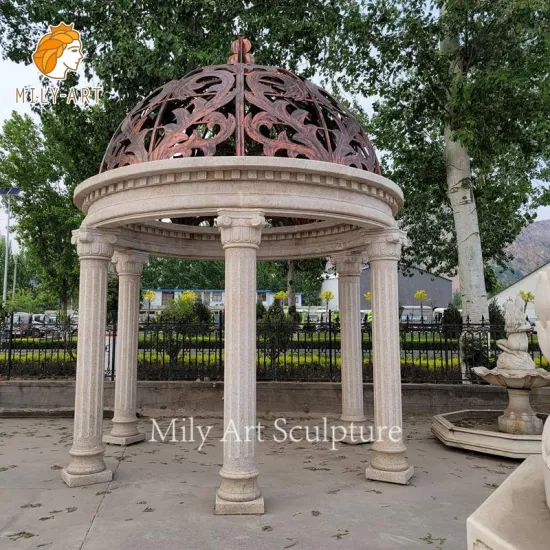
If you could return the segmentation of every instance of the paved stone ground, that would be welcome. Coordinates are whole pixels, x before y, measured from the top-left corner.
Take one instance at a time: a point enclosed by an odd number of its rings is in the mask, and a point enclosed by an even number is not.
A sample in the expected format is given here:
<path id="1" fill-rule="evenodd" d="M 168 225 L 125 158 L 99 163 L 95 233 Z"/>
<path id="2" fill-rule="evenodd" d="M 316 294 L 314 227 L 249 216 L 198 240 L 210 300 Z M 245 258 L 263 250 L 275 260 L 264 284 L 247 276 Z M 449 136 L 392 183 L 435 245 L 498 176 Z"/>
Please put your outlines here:
<path id="1" fill-rule="evenodd" d="M 466 545 L 466 519 L 517 466 L 518 462 L 448 449 L 433 438 L 429 431 L 430 417 L 416 416 L 405 419 L 409 461 L 416 466 L 417 473 L 410 486 L 399 486 L 364 480 L 364 469 L 370 455 L 370 445 L 340 447 L 332 452 L 329 443 L 275 443 L 272 439 L 273 427 L 265 431 L 266 441 L 259 444 L 260 483 L 265 497 L 266 512 L 264 516 L 213 516 L 212 512 L 222 454 L 220 419 L 195 418 L 196 423 L 216 426 L 203 448 L 198 452 L 198 443 L 142 443 L 126 449 L 109 446 L 106 455 L 107 466 L 116 472 L 112 483 L 69 489 L 61 482 L 59 469 L 66 464 L 72 435 L 72 419 L 54 418 L 0 419 L 0 548 L 17 550 L 33 548 L 95 550 L 282 549 L 463 550 Z M 288 423 L 315 425 L 319 420 L 291 418 Z M 151 436 L 151 423 L 143 419 L 142 428 Z M 272 427 L 274 418 L 263 420 Z"/>

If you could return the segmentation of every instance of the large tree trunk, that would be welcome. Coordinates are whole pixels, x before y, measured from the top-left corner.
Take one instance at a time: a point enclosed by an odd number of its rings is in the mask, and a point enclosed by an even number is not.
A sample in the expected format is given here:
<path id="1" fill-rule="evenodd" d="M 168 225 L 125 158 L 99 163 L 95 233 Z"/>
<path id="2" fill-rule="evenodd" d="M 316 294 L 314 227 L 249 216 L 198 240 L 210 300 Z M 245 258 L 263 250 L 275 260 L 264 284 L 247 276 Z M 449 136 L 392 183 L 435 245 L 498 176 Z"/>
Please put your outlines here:
<path id="1" fill-rule="evenodd" d="M 453 140 L 453 129 L 449 122 L 445 126 L 445 144 L 447 187 L 447 193 L 452 206 L 457 241 L 460 288 L 462 299 L 462 316 L 465 321 L 468 317 L 471 323 L 480 323 L 483 317 L 488 322 L 488 303 L 485 285 L 483 260 L 477 211 L 472 185 L 470 159 L 467 149 L 458 141 Z M 454 91 L 454 84 L 461 77 L 462 69 L 460 57 L 460 45 L 457 37 L 452 36 L 443 38 L 440 45 L 441 53 L 449 58 L 450 68 L 453 78 L 449 92 L 449 105 Z M 440 12 L 443 18 L 445 11 L 445 5 Z"/>
<path id="2" fill-rule="evenodd" d="M 287 282 L 288 306 L 289 308 L 293 306 L 296 307 L 296 295 L 295 291 L 296 275 L 296 266 L 294 260 L 289 260 L 288 263 Z"/>
<path id="3" fill-rule="evenodd" d="M 447 125 L 445 129 L 445 143 L 447 178 L 447 193 L 452 206 L 458 249 L 458 260 L 460 288 L 462 299 L 462 316 L 465 321 L 467 317 L 473 323 L 480 323 L 482 318 L 488 323 L 488 303 L 485 285 L 483 260 L 477 211 L 471 180 L 470 159 L 466 148 L 457 141 L 453 141 L 451 130 Z"/>

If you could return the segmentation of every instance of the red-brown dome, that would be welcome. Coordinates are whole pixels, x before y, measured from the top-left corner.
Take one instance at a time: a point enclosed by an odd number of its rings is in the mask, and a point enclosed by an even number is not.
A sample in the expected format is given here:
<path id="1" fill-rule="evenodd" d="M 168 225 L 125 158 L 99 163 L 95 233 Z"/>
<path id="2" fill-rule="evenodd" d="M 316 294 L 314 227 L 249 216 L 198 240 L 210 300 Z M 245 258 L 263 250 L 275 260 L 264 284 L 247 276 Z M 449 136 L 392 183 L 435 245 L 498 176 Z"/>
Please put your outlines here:
<path id="1" fill-rule="evenodd" d="M 182 157 L 213 156 L 269 156 L 299 158 L 337 163 L 380 174 L 380 167 L 371 143 L 356 119 L 326 91 L 312 83 L 284 69 L 252 64 L 248 41 L 240 39 L 233 44 L 234 54 L 227 64 L 200 68 L 157 89 L 134 108 L 126 117 L 111 140 L 102 162 L 101 172 L 123 166 L 150 161 Z"/>

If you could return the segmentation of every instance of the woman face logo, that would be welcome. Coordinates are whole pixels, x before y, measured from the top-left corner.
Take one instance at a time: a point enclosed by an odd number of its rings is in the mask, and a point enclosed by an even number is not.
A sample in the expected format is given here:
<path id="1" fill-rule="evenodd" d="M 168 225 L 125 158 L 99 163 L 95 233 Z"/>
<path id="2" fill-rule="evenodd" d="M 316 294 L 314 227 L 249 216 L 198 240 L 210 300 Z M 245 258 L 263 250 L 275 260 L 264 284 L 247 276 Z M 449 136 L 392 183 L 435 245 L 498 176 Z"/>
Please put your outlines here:
<path id="1" fill-rule="evenodd" d="M 74 24 L 67 25 L 63 22 L 57 26 L 50 26 L 50 32 L 44 35 L 40 40 L 33 55 L 33 60 L 39 70 L 45 75 L 52 79 L 65 80 L 68 71 L 77 71 L 80 62 L 83 57 L 80 37 L 80 33 L 74 29 Z"/>

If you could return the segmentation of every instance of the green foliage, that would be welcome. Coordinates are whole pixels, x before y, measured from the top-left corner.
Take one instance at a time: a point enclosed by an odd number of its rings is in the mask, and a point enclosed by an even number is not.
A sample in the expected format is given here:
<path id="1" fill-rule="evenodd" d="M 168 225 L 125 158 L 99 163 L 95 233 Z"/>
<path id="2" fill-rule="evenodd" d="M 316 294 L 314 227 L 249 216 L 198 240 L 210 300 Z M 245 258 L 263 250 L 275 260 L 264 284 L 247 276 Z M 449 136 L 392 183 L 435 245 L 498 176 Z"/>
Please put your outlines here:
<path id="1" fill-rule="evenodd" d="M 489 320 L 491 325 L 495 325 L 504 326 L 505 324 L 505 319 L 503 310 L 494 298 L 489 304 L 489 316 L 490 314 Z"/>
<path id="2" fill-rule="evenodd" d="M 194 311 L 196 316 L 197 322 L 205 324 L 210 322 L 212 318 L 212 314 L 210 310 L 206 304 L 199 299 L 196 299 L 193 305 L 194 307 Z"/>
<path id="3" fill-rule="evenodd" d="M 211 313 L 207 306 L 199 300 L 180 299 L 172 300 L 160 315 L 159 322 L 164 324 L 162 334 L 158 332 L 154 333 L 155 343 L 157 347 L 163 351 L 169 356 L 172 363 L 176 362 L 179 356 L 185 348 L 194 344 L 196 335 L 207 332 L 209 327 L 208 324 L 211 319 Z"/>
<path id="4" fill-rule="evenodd" d="M 462 326 L 462 315 L 458 308 L 453 303 L 449 303 L 443 315 L 443 319 L 442 321 L 444 330 L 447 334 L 447 336 L 457 335 L 460 331 Z"/>
<path id="5" fill-rule="evenodd" d="M 263 343 L 262 351 L 269 357 L 272 365 L 275 368 L 278 357 L 286 352 L 290 345 L 295 328 L 294 318 L 286 314 L 280 304 L 276 302 L 268 308 L 263 318 L 257 321 L 257 333 Z"/>
<path id="6" fill-rule="evenodd" d="M 188 300 L 179 298 L 170 302 L 162 312 L 159 317 L 159 322 L 163 323 L 179 325 L 197 323 L 205 323 L 210 321 L 211 313 L 207 306 L 200 300 Z"/>
<path id="7" fill-rule="evenodd" d="M 505 337 L 504 324 L 505 326 L 505 319 L 503 310 L 497 302 L 495 298 L 489 302 L 489 320 L 491 327 L 491 337 L 494 339 L 500 339 Z"/>
<path id="8" fill-rule="evenodd" d="M 297 292 L 303 292 L 303 305 L 319 305 L 319 293 L 321 289 L 322 281 L 321 275 L 323 274 L 326 263 L 325 259 L 315 259 L 313 260 L 303 260 L 295 261 L 296 280 L 294 286 Z M 260 261 L 257 265 L 257 288 L 262 289 L 274 290 L 287 287 L 288 266 L 289 262 L 285 261 Z"/>
<path id="9" fill-rule="evenodd" d="M 253 38 L 257 63 L 282 66 L 312 74 L 316 66 L 303 60 L 321 57 L 327 39 L 340 19 L 340 7 L 322 0 L 266 2 L 262 0 L 253 3 L 237 0 L 198 3 L 193 0 L 176 0 L 172 2 L 103 2 L 83 4 L 72 0 L 31 0 L 16 8 L 12 3 L 0 3 L 0 35 L 3 46 L 3 56 L 15 62 L 29 64 L 38 37 L 61 18 L 74 24 L 81 33 L 85 55 L 82 63 L 87 77 L 104 88 L 103 100 L 97 105 L 82 106 L 61 102 L 34 107 L 40 123 L 14 113 L 0 139 L 0 185 L 19 185 L 25 192 L 16 209 L 18 232 L 29 253 L 40 264 L 41 281 L 57 295 L 63 310 L 77 291 L 78 265 L 74 249 L 70 242 L 70 232 L 79 226 L 82 216 L 71 201 L 75 185 L 97 173 L 109 140 L 124 117 L 142 98 L 170 80 L 175 79 L 200 66 L 223 63 L 230 53 L 230 44 L 240 32 Z M 223 262 L 185 262 L 167 259 L 153 259 L 144 269 L 143 286 L 147 288 L 224 288 Z M 70 73 L 66 81 L 57 84 L 64 94 L 70 86 L 79 85 L 77 75 Z"/>
<path id="10" fill-rule="evenodd" d="M 7 307 L 5 308 L 9 311 L 35 313 L 42 312 L 46 309 L 54 309 L 57 304 L 55 297 L 46 293 L 38 293 L 28 288 L 26 289 L 17 289 L 14 298 L 11 292 L 8 293 Z"/>
<path id="11" fill-rule="evenodd" d="M 142 278 L 142 286 L 145 288 L 186 288 L 209 289 L 225 289 L 224 262 L 218 261 L 197 261 L 179 260 L 168 258 L 153 257 L 143 269 Z"/>
<path id="12" fill-rule="evenodd" d="M 113 325 L 117 322 L 118 310 L 118 284 L 119 282 L 116 273 L 110 272 L 108 277 L 107 298 L 107 325 Z"/>
<path id="13" fill-rule="evenodd" d="M 52 161 L 56 154 L 55 148 L 49 141 L 47 136 L 43 136 L 36 125 L 28 115 L 22 116 L 14 112 L 11 118 L 5 122 L 0 137 L 0 184 L 6 186 L 15 184 L 21 188 L 24 194 L 13 200 L 11 206 L 16 218 L 18 235 L 25 246 L 27 253 L 39 270 L 39 277 L 47 289 L 57 296 L 62 310 L 66 310 L 70 299 L 74 296 L 78 282 L 78 268 L 75 250 L 71 242 L 71 230 L 78 227 L 82 216 L 72 204 L 72 194 L 63 181 L 62 170 L 57 163 Z"/>
<path id="14" fill-rule="evenodd" d="M 412 243 L 404 259 L 435 273 L 455 274 L 458 254 L 454 220 L 446 183 L 445 146 L 443 132 L 445 124 L 452 128 L 453 136 L 465 146 L 471 158 L 471 188 L 475 195 L 484 260 L 503 265 L 507 262 L 505 248 L 533 218 L 537 206 L 548 203 L 550 193 L 536 183 L 536 177 L 547 184 L 550 132 L 550 120 L 547 115 L 550 109 L 550 43 L 547 31 L 550 24 L 550 4 L 545 0 L 501 0 L 469 2 L 446 1 L 443 16 L 440 10 L 443 3 L 432 0 L 359 0 L 342 6 L 343 22 L 320 65 L 335 88 L 366 97 L 376 96 L 373 118 L 363 117 L 378 150 L 389 152 L 382 159 L 383 173 L 399 184 L 405 193 L 405 208 L 399 215 Z M 441 54 L 440 43 L 443 36 L 458 37 L 460 46 L 448 55 Z"/>
<path id="15" fill-rule="evenodd" d="M 469 368 L 481 366 L 485 366 L 489 364 L 489 351 L 485 341 L 483 341 L 483 334 L 473 335 L 464 332 L 460 347 L 463 363 Z"/>
<path id="16" fill-rule="evenodd" d="M 256 319 L 259 320 L 263 319 L 265 315 L 267 310 L 263 303 L 259 298 L 256 303 Z"/>
<path id="17" fill-rule="evenodd" d="M 460 291 L 456 291 L 453 293 L 452 300 L 452 304 L 459 310 L 462 306 L 462 297 Z"/>

